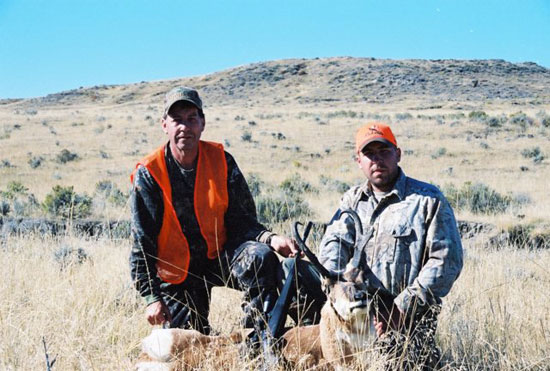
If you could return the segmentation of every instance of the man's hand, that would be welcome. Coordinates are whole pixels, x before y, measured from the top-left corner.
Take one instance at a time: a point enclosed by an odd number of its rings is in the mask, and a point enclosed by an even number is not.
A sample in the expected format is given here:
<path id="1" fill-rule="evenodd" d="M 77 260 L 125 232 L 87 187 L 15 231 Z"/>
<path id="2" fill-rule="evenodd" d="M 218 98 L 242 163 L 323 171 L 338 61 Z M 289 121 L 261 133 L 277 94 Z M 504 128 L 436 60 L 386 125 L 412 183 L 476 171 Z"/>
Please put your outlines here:
<path id="1" fill-rule="evenodd" d="M 278 253 L 284 257 L 292 257 L 296 255 L 299 251 L 297 244 L 294 240 L 284 236 L 274 235 L 271 240 L 270 246 Z"/>
<path id="2" fill-rule="evenodd" d="M 379 337 L 386 333 L 390 329 L 396 330 L 400 330 L 402 326 L 404 321 L 404 317 L 401 311 L 394 304 L 392 308 L 390 313 L 387 312 L 383 313 L 378 313 L 374 318 L 374 326 L 378 337 Z"/>
<path id="3" fill-rule="evenodd" d="M 148 305 L 146 309 L 146 317 L 148 321 L 151 325 L 161 325 L 165 322 L 171 322 L 172 318 L 170 312 L 168 308 L 165 304 L 161 299 L 160 301 L 154 302 Z"/>

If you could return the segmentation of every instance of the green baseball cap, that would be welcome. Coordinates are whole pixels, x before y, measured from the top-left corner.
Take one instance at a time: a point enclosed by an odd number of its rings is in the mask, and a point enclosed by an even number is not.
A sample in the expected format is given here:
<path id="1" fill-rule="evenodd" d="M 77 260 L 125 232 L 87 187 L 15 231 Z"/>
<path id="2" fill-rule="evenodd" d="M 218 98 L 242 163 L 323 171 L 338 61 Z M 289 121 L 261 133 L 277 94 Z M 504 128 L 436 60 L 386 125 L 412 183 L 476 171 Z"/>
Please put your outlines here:
<path id="1" fill-rule="evenodd" d="M 202 102 L 197 91 L 194 89 L 186 87 L 176 87 L 171 90 L 165 95 L 164 106 L 164 116 L 166 116 L 171 106 L 175 103 L 179 101 L 185 101 L 191 103 L 197 107 L 202 112 Z"/>

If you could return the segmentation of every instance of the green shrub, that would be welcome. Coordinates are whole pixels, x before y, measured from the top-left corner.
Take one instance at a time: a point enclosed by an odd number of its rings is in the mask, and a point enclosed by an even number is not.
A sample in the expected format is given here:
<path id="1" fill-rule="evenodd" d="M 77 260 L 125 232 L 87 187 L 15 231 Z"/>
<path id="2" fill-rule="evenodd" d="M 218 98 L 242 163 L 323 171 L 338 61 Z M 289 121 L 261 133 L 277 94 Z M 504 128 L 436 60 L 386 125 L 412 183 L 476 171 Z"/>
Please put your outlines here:
<path id="1" fill-rule="evenodd" d="M 502 195 L 490 188 L 486 184 L 478 183 L 465 182 L 460 189 L 451 184 L 442 188 L 443 192 L 453 208 L 461 210 L 468 210 L 475 214 L 496 214 L 506 212 L 511 206 L 524 204 L 530 202 L 529 197 L 524 195 L 518 195 L 514 197 L 510 195 Z"/>
<path id="2" fill-rule="evenodd" d="M 247 181 L 247 183 L 250 191 L 253 197 L 257 197 L 260 193 L 262 188 L 264 185 L 264 183 L 257 174 L 252 173 L 248 176 Z"/>
<path id="3" fill-rule="evenodd" d="M 471 111 L 468 116 L 469 119 L 473 121 L 478 121 L 482 122 L 486 120 L 488 116 L 484 111 Z"/>
<path id="4" fill-rule="evenodd" d="M 350 187 L 350 185 L 342 181 L 335 179 L 333 179 L 327 176 L 323 175 L 321 175 L 319 179 L 320 183 L 328 189 L 328 190 L 338 192 L 336 193 L 342 194 L 347 191 Z"/>
<path id="5" fill-rule="evenodd" d="M 534 121 L 532 118 L 528 117 L 525 113 L 521 112 L 518 112 L 511 115 L 509 121 L 511 124 L 516 125 L 520 127 L 522 131 L 525 131 L 528 127 L 533 125 Z"/>
<path id="6" fill-rule="evenodd" d="M 28 189 L 21 182 L 17 181 L 10 181 L 7 186 L 7 190 L 3 192 L 2 191 L 2 196 L 10 200 L 11 200 L 17 197 L 17 195 L 24 195 L 27 193 Z"/>
<path id="7" fill-rule="evenodd" d="M 329 112 L 327 115 L 328 118 L 339 118 L 343 117 L 348 118 L 352 118 L 363 117 L 363 115 L 351 110 L 339 110 L 341 111 Z"/>
<path id="8" fill-rule="evenodd" d="M 89 216 L 91 213 L 92 199 L 85 194 L 80 195 L 74 192 L 73 187 L 74 186 L 64 187 L 57 185 L 52 188 L 52 192 L 47 195 L 42 205 L 43 210 L 48 214 L 52 216 L 67 218 L 83 218 Z"/>
<path id="9" fill-rule="evenodd" d="M 536 147 L 523 149 L 521 152 L 522 156 L 526 158 L 530 158 L 532 159 L 534 163 L 538 164 L 542 162 L 545 158 L 545 157 L 540 148 L 541 147 Z"/>
<path id="10" fill-rule="evenodd" d="M 308 204 L 300 196 L 296 195 L 291 196 L 281 193 L 271 194 L 256 196 L 256 205 L 258 216 L 258 220 L 262 223 L 270 226 L 290 220 L 303 219 L 312 216 L 312 212 Z"/>
<path id="11" fill-rule="evenodd" d="M 38 208 L 38 203 L 34 195 L 28 192 L 28 189 L 21 183 L 17 181 L 12 181 L 8 183 L 6 191 L 0 191 L 0 211 L 2 215 L 7 215 L 9 214 L 17 217 L 30 215 Z"/>
<path id="12" fill-rule="evenodd" d="M 432 159 L 436 159 L 445 155 L 447 152 L 446 148 L 442 147 L 441 147 L 437 149 L 431 154 Z"/>
<path id="13" fill-rule="evenodd" d="M 413 117 L 411 113 L 406 112 L 404 113 L 399 113 L 395 114 L 395 119 L 399 121 L 408 120 L 412 119 Z"/>
<path id="14" fill-rule="evenodd" d="M 34 169 L 40 166 L 44 160 L 45 159 L 41 156 L 32 156 L 28 161 L 29 166 L 33 169 Z"/>
<path id="15" fill-rule="evenodd" d="M 465 114 L 463 112 L 459 112 L 457 113 L 451 113 L 447 115 L 446 114 L 446 118 L 450 119 L 451 120 L 459 120 L 465 118 Z"/>
<path id="16" fill-rule="evenodd" d="M 277 133 L 271 133 L 272 137 L 278 140 L 285 140 L 286 138 L 286 137 L 283 133 L 279 132 Z"/>
<path id="17" fill-rule="evenodd" d="M 494 117 L 489 117 L 489 118 L 485 120 L 485 122 L 489 127 L 493 128 L 497 128 L 502 126 L 501 120 L 497 117 L 496 117 L 492 116 Z"/>
<path id="18" fill-rule="evenodd" d="M 15 166 L 11 164 L 9 160 L 3 159 L 1 160 L 0 161 L 0 168 L 4 167 L 5 168 L 11 168 L 15 167 Z"/>
<path id="19" fill-rule="evenodd" d="M 71 161 L 78 159 L 78 155 L 66 149 L 63 149 L 56 157 L 56 161 L 59 163 L 64 164 Z"/>
<path id="20" fill-rule="evenodd" d="M 95 188 L 94 197 L 94 201 L 99 202 L 100 206 L 106 202 L 113 204 L 115 206 L 122 207 L 126 204 L 128 199 L 128 195 L 124 194 L 114 183 L 108 180 L 104 180 L 97 183 Z"/>
<path id="21" fill-rule="evenodd" d="M 279 186 L 282 191 L 286 192 L 289 196 L 296 195 L 300 195 L 306 192 L 314 193 L 318 193 L 318 190 L 308 182 L 302 179 L 299 174 L 295 173 L 295 174 L 287 178 L 281 182 Z"/>
<path id="22" fill-rule="evenodd" d="M 241 136 L 241 139 L 246 142 L 251 142 L 252 140 L 252 134 L 248 131 L 244 131 Z"/>

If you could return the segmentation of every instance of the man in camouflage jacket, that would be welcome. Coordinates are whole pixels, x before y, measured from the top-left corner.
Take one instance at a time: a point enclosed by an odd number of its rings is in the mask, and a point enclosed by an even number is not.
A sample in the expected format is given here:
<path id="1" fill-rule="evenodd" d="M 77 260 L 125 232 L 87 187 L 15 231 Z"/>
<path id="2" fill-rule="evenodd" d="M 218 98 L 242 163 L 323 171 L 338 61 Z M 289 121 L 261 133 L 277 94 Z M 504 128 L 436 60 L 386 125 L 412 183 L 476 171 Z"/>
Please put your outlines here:
<path id="1" fill-rule="evenodd" d="M 194 89 L 180 87 L 166 93 L 162 126 L 169 139 L 167 144 L 155 152 L 158 163 L 164 163 L 161 175 L 167 175 L 171 195 L 165 195 L 167 187 L 148 164 L 147 160 L 141 160 L 133 174 L 133 190 L 131 194 L 133 246 L 130 257 L 131 274 L 136 287 L 146 303 L 146 317 L 151 325 L 168 324 L 172 327 L 194 328 L 206 334 L 210 331 L 208 317 L 212 286 L 226 285 L 246 292 L 243 307 L 245 314 L 244 325 L 252 326 L 255 316 L 270 308 L 264 306 L 266 300 L 272 303 L 276 300 L 278 283 L 281 277 L 280 264 L 275 252 L 285 256 L 291 256 L 297 252 L 294 240 L 269 232 L 257 219 L 255 205 L 247 184 L 233 157 L 219 144 L 213 143 L 225 164 L 215 164 L 217 169 L 227 169 L 227 174 L 223 174 L 221 187 L 225 192 L 220 193 L 227 204 L 223 217 L 223 246 L 215 246 L 216 252 L 207 242 L 207 234 L 204 229 L 205 219 L 211 218 L 201 206 L 200 200 L 211 196 L 204 196 L 213 180 L 208 177 L 204 189 L 197 189 L 198 176 L 199 150 L 205 148 L 205 143 L 199 140 L 206 124 L 201 99 Z M 187 264 L 181 268 L 183 280 L 172 281 L 163 277 L 159 258 L 163 223 L 166 223 L 166 207 L 172 208 L 177 219 L 173 224 L 181 227 L 167 231 L 168 241 L 164 252 L 180 247 L 174 245 L 172 237 L 183 234 L 189 258 Z M 214 178 L 219 177 L 218 171 L 213 171 Z"/>
<path id="2" fill-rule="evenodd" d="M 340 215 L 342 210 L 351 209 L 359 214 L 365 232 L 372 230 L 373 234 L 366 246 L 362 264 L 368 264 L 374 275 L 368 278 L 375 284 L 382 286 L 395 295 L 393 307 L 375 319 L 375 327 L 381 348 L 395 360 L 400 359 L 401 364 L 394 364 L 389 368 L 406 369 L 421 366 L 428 368 L 434 365 L 439 357 L 434 337 L 442 297 L 446 296 L 462 270 L 463 256 L 460 238 L 453 212 L 447 200 L 435 186 L 407 177 L 398 164 L 401 157 L 401 151 L 389 126 L 379 123 L 370 123 L 359 129 L 356 136 L 356 161 L 367 179 L 363 185 L 353 187 L 344 194 L 339 209 L 326 230 L 319 248 L 319 260 L 327 269 L 341 273 L 354 254 L 356 235 L 354 220 L 347 214 Z"/>

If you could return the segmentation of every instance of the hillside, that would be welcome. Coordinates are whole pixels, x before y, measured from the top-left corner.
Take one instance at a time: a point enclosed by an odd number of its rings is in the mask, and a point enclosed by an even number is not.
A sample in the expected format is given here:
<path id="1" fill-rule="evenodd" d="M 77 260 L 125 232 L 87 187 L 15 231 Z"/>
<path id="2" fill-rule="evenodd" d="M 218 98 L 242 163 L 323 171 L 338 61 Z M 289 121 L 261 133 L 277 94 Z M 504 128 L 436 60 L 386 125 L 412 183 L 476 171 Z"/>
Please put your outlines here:
<path id="1" fill-rule="evenodd" d="M 388 103 L 406 100 L 412 96 L 430 101 L 446 102 L 527 99 L 532 100 L 531 104 L 545 104 L 550 102 L 550 70 L 530 62 L 514 64 L 501 60 L 389 60 L 385 59 L 340 57 L 336 58 L 283 60 L 251 64 L 197 77 L 151 82 L 145 82 L 121 86 L 107 85 L 76 89 L 29 100 L 1 100 L 0 105 L 35 107 L 62 105 L 141 103 L 145 104 L 156 103 L 165 91 L 175 85 L 193 86 L 200 90 L 208 106 L 235 104 L 250 106 L 269 104 L 323 104 L 328 102 L 338 104 L 361 102 L 374 103 Z"/>
<path id="2" fill-rule="evenodd" d="M 550 206 L 547 194 L 547 180 L 550 176 L 550 70 L 532 63 L 511 63 L 501 60 L 391 60 L 341 57 L 274 61 L 245 65 L 203 76 L 123 85 L 106 85 L 72 90 L 32 99 L 13 99 L 0 101 L 0 191 L 5 191 L 10 182 L 19 181 L 40 204 L 57 184 L 96 197 L 98 182 L 111 181 L 126 195 L 129 186 L 128 177 L 138 159 L 164 142 L 165 138 L 159 126 L 163 94 L 174 86 L 184 85 L 196 87 L 204 100 L 207 122 L 203 138 L 222 142 L 235 157 L 246 176 L 255 175 L 265 191 L 275 192 L 286 178 L 299 177 L 317 191 L 302 194 L 314 217 L 323 220 L 330 218 L 343 189 L 362 180 L 353 159 L 353 136 L 356 129 L 367 121 L 382 120 L 391 123 L 404 154 L 401 163 L 407 174 L 452 190 L 457 205 L 472 186 L 507 204 L 497 212 L 480 212 L 464 204 L 456 210 L 460 219 L 498 224 L 504 229 L 523 224 L 528 232 L 550 233 L 550 218 L 545 212 Z M 125 219 L 129 211 L 118 206 L 108 212 L 96 206 L 96 212 L 108 218 Z M 14 214 L 14 200 L 4 199 L 11 207 L 10 217 Z"/>

